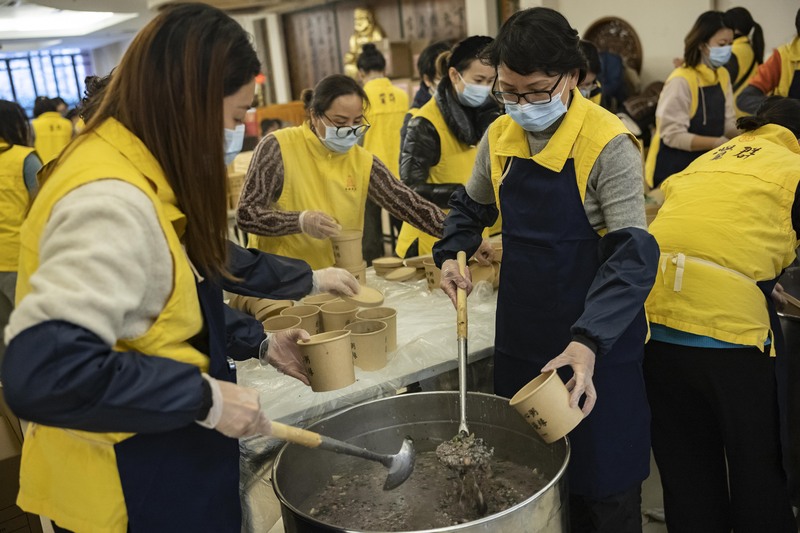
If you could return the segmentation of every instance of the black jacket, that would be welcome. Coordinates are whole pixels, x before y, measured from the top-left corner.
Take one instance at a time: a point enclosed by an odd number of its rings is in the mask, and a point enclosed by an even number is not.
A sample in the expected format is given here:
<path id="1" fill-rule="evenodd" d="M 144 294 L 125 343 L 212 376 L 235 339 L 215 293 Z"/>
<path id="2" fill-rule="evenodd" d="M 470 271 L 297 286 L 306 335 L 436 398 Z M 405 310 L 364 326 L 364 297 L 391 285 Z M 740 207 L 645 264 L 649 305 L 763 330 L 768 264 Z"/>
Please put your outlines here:
<path id="1" fill-rule="evenodd" d="M 461 105 L 453 90 L 449 78 L 444 78 L 438 86 L 434 98 L 439 106 L 449 131 L 440 133 L 429 120 L 418 116 L 409 120 L 407 133 L 403 143 L 400 160 L 400 176 L 403 182 L 423 197 L 431 201 L 441 208 L 446 208 L 451 195 L 459 189 L 463 189 L 463 185 L 457 183 L 447 184 L 428 184 L 430 168 L 438 164 L 441 154 L 440 134 L 452 134 L 460 141 L 469 145 L 477 145 L 488 127 L 501 114 L 498 105 L 490 98 L 481 107 L 473 108 Z"/>

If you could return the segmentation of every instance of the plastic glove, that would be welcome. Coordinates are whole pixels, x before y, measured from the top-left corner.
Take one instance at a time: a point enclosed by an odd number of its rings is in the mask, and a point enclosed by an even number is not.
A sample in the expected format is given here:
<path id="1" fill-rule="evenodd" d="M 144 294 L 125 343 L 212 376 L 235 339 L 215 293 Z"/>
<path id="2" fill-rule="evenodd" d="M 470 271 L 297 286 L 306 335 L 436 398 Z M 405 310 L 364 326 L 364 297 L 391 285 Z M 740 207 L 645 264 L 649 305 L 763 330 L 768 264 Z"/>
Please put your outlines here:
<path id="1" fill-rule="evenodd" d="M 261 359 L 261 365 L 267 364 L 272 366 L 280 372 L 297 379 L 307 385 L 310 385 L 305 365 L 303 363 L 302 356 L 297 342 L 300 340 L 308 340 L 310 337 L 309 333 L 301 329 L 290 329 L 269 334 L 268 341 L 268 349 Z"/>
<path id="2" fill-rule="evenodd" d="M 300 213 L 299 220 L 300 229 L 304 233 L 314 238 L 320 239 L 324 239 L 329 237 L 338 235 L 341 230 L 341 227 L 334 218 L 324 212 L 307 210 Z"/>
<path id="3" fill-rule="evenodd" d="M 473 289 L 469 268 L 465 268 L 465 276 L 460 276 L 457 259 L 449 259 L 442 264 L 440 282 L 440 288 L 449 296 L 455 308 L 457 305 L 457 288 L 465 289 L 468 296 Z"/>
<path id="4" fill-rule="evenodd" d="M 585 345 L 576 341 L 572 341 L 561 354 L 550 361 L 540 370 L 544 373 L 568 365 L 572 366 L 573 376 L 566 385 L 570 393 L 570 407 L 578 406 L 580 398 L 585 394 L 586 398 L 582 411 L 585 417 L 591 412 L 597 400 L 597 394 L 592 380 L 595 362 L 595 353 Z"/>
<path id="5" fill-rule="evenodd" d="M 328 292 L 340 295 L 348 296 L 352 296 L 360 291 L 360 285 L 355 277 L 348 271 L 340 268 L 330 267 L 312 272 L 312 294 L 316 294 L 322 292 Z"/>
<path id="6" fill-rule="evenodd" d="M 784 295 L 785 291 L 781 284 L 777 283 L 774 288 L 771 294 L 771 297 L 777 311 L 782 311 L 786 308 L 787 300 Z"/>
<path id="7" fill-rule="evenodd" d="M 492 245 L 488 239 L 483 239 L 479 247 L 475 253 L 472 258 L 476 260 L 479 265 L 486 266 L 490 266 L 494 260 L 495 253 Z"/>
<path id="8" fill-rule="evenodd" d="M 269 421 L 261 410 L 260 395 L 257 390 L 243 387 L 233 383 L 215 379 L 203 373 L 203 377 L 209 383 L 212 393 L 212 406 L 205 420 L 197 422 L 203 427 L 212 428 L 229 437 L 238 438 L 259 434 L 260 429 L 269 428 Z"/>

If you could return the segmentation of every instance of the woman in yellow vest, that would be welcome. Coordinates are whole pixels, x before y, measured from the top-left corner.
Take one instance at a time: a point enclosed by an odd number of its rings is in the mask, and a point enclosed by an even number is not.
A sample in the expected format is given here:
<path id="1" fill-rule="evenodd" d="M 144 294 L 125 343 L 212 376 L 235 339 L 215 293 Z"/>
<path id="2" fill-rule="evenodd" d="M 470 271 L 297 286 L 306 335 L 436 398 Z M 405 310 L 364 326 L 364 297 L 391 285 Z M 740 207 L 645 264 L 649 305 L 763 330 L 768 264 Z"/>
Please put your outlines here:
<path id="1" fill-rule="evenodd" d="M 781 457 L 775 375 L 775 355 L 783 356 L 780 328 L 772 297 L 779 275 L 795 259 L 800 229 L 798 186 L 800 179 L 800 101 L 773 96 L 763 104 L 756 116 L 738 119 L 744 133 L 703 156 L 664 183 L 665 202 L 649 228 L 661 248 L 660 268 L 646 307 L 651 326 L 651 340 L 646 348 L 644 369 L 652 415 L 653 452 L 661 473 L 667 525 L 669 531 L 743 531 L 796 532 Z"/>
<path id="2" fill-rule="evenodd" d="M 601 72 L 602 68 L 599 53 L 597 47 L 592 42 L 585 40 L 581 40 L 580 43 L 581 50 L 587 61 L 587 68 L 585 77 L 579 86 L 579 89 L 583 97 L 598 105 L 602 105 L 602 88 L 598 76 Z"/>
<path id="3" fill-rule="evenodd" d="M 266 136 L 256 148 L 243 188 L 237 213 L 239 227 L 250 233 L 249 246 L 281 255 L 303 259 L 316 269 L 334 265 L 333 253 L 329 237 L 337 235 L 342 230 L 363 230 L 365 206 L 368 197 L 395 216 L 428 232 L 440 235 L 444 215 L 441 210 L 415 193 L 396 179 L 381 160 L 356 143 L 370 127 L 363 116 L 369 101 L 361 86 L 346 75 L 332 75 L 321 80 L 313 90 L 304 91 L 303 98 L 309 119 L 302 126 L 282 129 Z"/>
<path id="4" fill-rule="evenodd" d="M 684 169 L 688 164 L 708 150 L 718 147 L 737 134 L 730 77 L 724 66 L 730 60 L 733 31 L 725 25 L 722 11 L 709 11 L 700 15 L 685 39 L 684 62 L 682 66 L 674 70 L 668 78 L 659 97 L 656 113 L 656 130 L 647 155 L 645 174 L 649 187 L 657 187 L 669 176 Z"/>
<path id="5" fill-rule="evenodd" d="M 132 41 L 85 130 L 43 171 L 42 184 L 22 227 L 16 305 L 5 334 L 9 342 L 2 370 L 3 393 L 13 412 L 30 421 L 23 446 L 18 504 L 24 510 L 50 517 L 60 531 L 100 532 L 204 531 L 241 532 L 238 437 L 270 433 L 270 424 L 260 406 L 258 391 L 236 385 L 235 367 L 229 364 L 228 330 L 221 289 L 257 297 L 298 298 L 315 288 L 331 289 L 330 276 L 313 273 L 305 263 L 245 250 L 227 241 L 225 163 L 239 150 L 243 120 L 251 102 L 260 65 L 247 33 L 224 12 L 203 4 L 178 4 L 165 7 Z M 264 337 L 263 331 L 250 352 L 300 380 L 306 380 L 295 341 L 306 334 L 297 329 Z"/>
<path id="6" fill-rule="evenodd" d="M 20 242 L 19 231 L 30 201 L 37 188 L 36 174 L 43 164 L 31 146 L 31 132 L 24 110 L 15 102 L 0 100 L 0 192 L 0 270 L 0 331 L 4 330 L 14 305 Z M 4 358 L 5 343 L 0 337 L 0 367 Z"/>
<path id="7" fill-rule="evenodd" d="M 364 91 L 370 104 L 363 114 L 370 127 L 363 137 L 363 147 L 382 161 L 394 176 L 398 176 L 401 141 L 400 133 L 403 125 L 404 117 L 408 109 L 408 95 L 402 90 L 394 85 L 385 75 L 386 63 L 384 56 L 372 42 L 364 45 L 356 62 L 359 76 L 363 84 Z M 373 259 L 384 255 L 381 209 L 378 205 L 368 199 L 365 210 L 364 234 L 362 243 L 364 259 L 370 264 Z"/>
<path id="8" fill-rule="evenodd" d="M 445 210 L 452 193 L 463 188 L 468 179 L 475 161 L 477 145 L 487 128 L 500 113 L 498 105 L 489 95 L 496 76 L 495 69 L 479 61 L 478 55 L 494 39 L 483 36 L 471 36 L 456 44 L 451 53 L 441 54 L 437 59 L 437 71 L 441 78 L 434 97 L 409 121 L 408 130 L 403 144 L 400 165 L 400 177 L 407 186 Z M 400 232 L 395 251 L 401 257 L 430 254 L 437 237 L 404 223 Z"/>
<path id="9" fill-rule="evenodd" d="M 46 97 L 38 97 L 34 104 L 34 118 L 31 122 L 35 139 L 35 146 L 37 153 L 45 164 L 54 159 L 69 143 L 73 136 L 73 126 L 71 121 L 65 118 L 58 112 L 56 101 Z"/>
<path id="10" fill-rule="evenodd" d="M 725 25 L 734 31 L 734 39 L 732 45 L 732 57 L 724 67 L 729 71 L 734 100 L 734 105 L 737 117 L 749 114 L 738 107 L 736 100 L 756 74 L 759 66 L 763 62 L 764 50 L 764 38 L 761 26 L 754 21 L 749 11 L 743 7 L 735 7 L 724 12 Z"/>
<path id="11" fill-rule="evenodd" d="M 417 113 L 419 109 L 429 101 L 435 93 L 441 78 L 436 69 L 436 61 L 439 55 L 450 50 L 452 46 L 445 41 L 438 41 L 429 45 L 421 52 L 417 61 L 417 68 L 420 81 L 419 87 L 411 103 L 411 106 L 404 118 L 404 122 L 401 131 L 401 146 L 405 139 L 408 123 Z"/>
<path id="12" fill-rule="evenodd" d="M 795 19 L 796 36 L 792 41 L 776 48 L 764 64 L 760 65 L 755 76 L 751 79 L 748 87 L 744 89 L 737 99 L 737 107 L 749 113 L 755 113 L 762 101 L 769 95 L 785 96 L 800 99 L 800 9 L 798 9 Z"/>
<path id="13" fill-rule="evenodd" d="M 649 413 L 641 368 L 647 327 L 643 305 L 655 277 L 658 253 L 655 241 L 646 231 L 642 183 L 642 163 L 638 143 L 616 116 L 583 98 L 577 88 L 585 75 L 586 61 L 578 46 L 578 34 L 560 13 L 547 8 L 533 8 L 516 13 L 504 23 L 495 41 L 484 52 L 486 62 L 498 69 L 494 97 L 505 104 L 506 114 L 495 121 L 480 142 L 474 170 L 465 189 L 454 193 L 442 238 L 434 247 L 434 259 L 442 269 L 442 288 L 455 300 L 456 286 L 469 290 L 472 283 L 459 275 L 455 258 L 458 251 L 474 252 L 481 242 L 481 232 L 503 212 L 503 259 L 497 304 L 494 352 L 494 391 L 509 398 L 542 371 L 557 370 L 572 392 L 570 402 L 583 408 L 585 419 L 570 433 L 569 508 L 572 531 L 628 533 L 641 533 L 641 482 L 648 477 L 650 464 Z"/>

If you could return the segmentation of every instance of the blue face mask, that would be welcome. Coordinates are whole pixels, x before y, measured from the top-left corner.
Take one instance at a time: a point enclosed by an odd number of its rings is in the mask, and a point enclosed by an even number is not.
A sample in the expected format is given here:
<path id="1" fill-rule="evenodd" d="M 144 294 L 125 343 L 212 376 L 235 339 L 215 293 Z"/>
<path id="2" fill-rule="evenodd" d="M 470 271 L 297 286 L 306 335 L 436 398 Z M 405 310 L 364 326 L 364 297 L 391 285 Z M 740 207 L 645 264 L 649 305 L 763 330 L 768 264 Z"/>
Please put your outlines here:
<path id="1" fill-rule="evenodd" d="M 459 76 L 464 84 L 464 88 L 463 92 L 457 92 L 458 99 L 461 104 L 468 107 L 479 107 L 486 101 L 490 94 L 491 90 L 491 86 L 485 85 L 467 83 L 459 72 Z"/>
<path id="2" fill-rule="evenodd" d="M 245 127 L 243 123 L 234 129 L 224 129 L 224 158 L 226 166 L 230 165 L 238 154 L 241 152 L 245 135 Z"/>
<path id="3" fill-rule="evenodd" d="M 567 112 L 567 108 L 561 99 L 564 89 L 561 92 L 552 96 L 552 100 L 546 104 L 532 104 L 528 103 L 522 104 L 505 104 L 506 111 L 511 118 L 525 130 L 531 132 L 539 132 L 545 130 Z"/>
<path id="4" fill-rule="evenodd" d="M 723 66 L 730 60 L 732 53 L 732 46 L 730 45 L 723 46 L 711 47 L 709 49 L 709 61 L 712 66 L 716 68 Z"/>
<path id="5" fill-rule="evenodd" d="M 347 135 L 343 138 L 337 137 L 337 127 L 325 125 L 325 138 L 320 141 L 330 150 L 339 153 L 345 153 L 351 149 L 358 142 L 358 138 L 354 135 L 353 131 L 349 131 Z"/>

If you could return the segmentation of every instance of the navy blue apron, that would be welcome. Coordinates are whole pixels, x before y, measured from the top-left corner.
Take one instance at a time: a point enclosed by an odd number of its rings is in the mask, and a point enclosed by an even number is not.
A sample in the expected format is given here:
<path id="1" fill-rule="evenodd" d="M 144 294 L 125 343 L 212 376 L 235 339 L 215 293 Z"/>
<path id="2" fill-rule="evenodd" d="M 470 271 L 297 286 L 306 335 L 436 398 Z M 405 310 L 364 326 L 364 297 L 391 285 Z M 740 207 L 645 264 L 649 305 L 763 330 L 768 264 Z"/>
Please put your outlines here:
<path id="1" fill-rule="evenodd" d="M 698 101 L 698 107 L 689 124 L 688 132 L 697 135 L 716 137 L 722 136 L 725 131 L 725 98 L 722 86 L 718 84 L 700 88 L 696 97 Z M 662 139 L 659 144 L 653 177 L 654 187 L 658 187 L 665 179 L 674 174 L 682 171 L 705 151 L 686 151 L 667 146 Z"/>
<path id="2" fill-rule="evenodd" d="M 239 493 L 239 448 L 237 439 L 229 438 L 214 430 L 205 429 L 195 423 L 184 428 L 158 434 L 139 434 L 116 445 L 115 450 L 129 521 L 129 532 L 143 532 L 212 531 L 216 533 L 241 533 L 241 507 Z M 229 366 L 225 353 L 225 323 L 221 288 L 207 279 L 196 285 L 206 328 L 192 345 L 210 355 L 209 375 L 217 379 L 232 382 L 236 381 L 235 369 Z"/>
<path id="3" fill-rule="evenodd" d="M 795 69 L 788 93 L 788 97 L 794 98 L 796 99 L 800 99 L 800 70 Z"/>
<path id="4" fill-rule="evenodd" d="M 599 237 L 588 221 L 577 186 L 573 160 L 569 159 L 560 173 L 551 171 L 528 159 L 513 158 L 499 192 L 502 215 L 504 252 L 497 306 L 495 352 L 495 393 L 509 398 L 536 375 L 548 361 L 561 353 L 572 340 L 570 329 L 583 312 L 586 294 L 600 266 L 598 254 Z M 641 368 L 647 327 L 643 309 L 607 354 L 600 354 L 597 359 L 594 378 L 599 400 L 592 412 L 569 436 L 573 448 L 569 468 L 570 493 L 598 499 L 632 489 L 648 476 L 650 455 L 649 411 Z M 558 370 L 566 383 L 572 376 L 571 366 Z"/>

